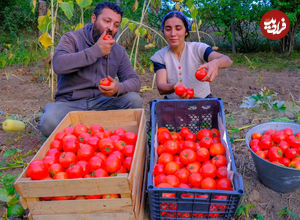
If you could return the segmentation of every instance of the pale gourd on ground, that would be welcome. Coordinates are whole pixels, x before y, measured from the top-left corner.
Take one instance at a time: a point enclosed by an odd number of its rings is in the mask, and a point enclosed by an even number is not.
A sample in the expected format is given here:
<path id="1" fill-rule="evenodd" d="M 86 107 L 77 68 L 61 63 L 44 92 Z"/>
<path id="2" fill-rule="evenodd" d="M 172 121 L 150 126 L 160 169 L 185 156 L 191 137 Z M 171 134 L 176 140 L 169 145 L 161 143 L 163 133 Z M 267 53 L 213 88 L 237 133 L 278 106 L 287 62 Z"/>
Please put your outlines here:
<path id="1" fill-rule="evenodd" d="M 2 127 L 4 131 L 21 131 L 25 130 L 25 123 L 21 121 L 17 120 L 7 119 L 2 123 Z"/>

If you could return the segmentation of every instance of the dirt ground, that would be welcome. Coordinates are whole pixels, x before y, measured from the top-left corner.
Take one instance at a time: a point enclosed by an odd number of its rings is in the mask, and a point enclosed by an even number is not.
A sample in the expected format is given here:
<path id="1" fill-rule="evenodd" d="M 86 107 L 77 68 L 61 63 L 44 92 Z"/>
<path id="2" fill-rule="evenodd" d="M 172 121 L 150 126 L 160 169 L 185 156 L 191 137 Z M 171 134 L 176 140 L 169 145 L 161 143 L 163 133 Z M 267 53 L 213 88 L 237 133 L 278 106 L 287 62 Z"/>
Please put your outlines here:
<path id="1" fill-rule="evenodd" d="M 21 148 L 26 152 L 32 149 L 38 150 L 43 141 L 37 129 L 37 122 L 41 111 L 44 105 L 51 101 L 50 94 L 50 89 L 46 80 L 42 80 L 41 75 L 37 73 L 44 67 L 36 65 L 28 68 L 19 68 L 0 70 L 0 122 L 4 121 L 5 117 L 9 115 L 17 115 L 27 122 L 27 126 L 26 131 L 20 134 L 14 133 L 6 133 L 0 128 L 0 158 L 5 150 L 13 148 Z M 288 101 L 300 101 L 300 73 L 293 71 L 275 72 L 261 71 L 251 72 L 247 67 L 238 67 L 234 66 L 225 70 L 220 70 L 219 75 L 211 85 L 213 96 L 222 98 L 225 108 L 225 113 L 231 115 L 234 119 L 235 123 L 231 126 L 236 127 L 240 127 L 251 124 L 267 121 L 266 115 L 255 114 L 239 107 L 242 102 L 243 98 L 259 92 L 261 88 L 265 87 L 278 93 L 277 99 Z M 250 154 L 244 141 L 232 143 L 235 160 L 238 171 L 243 177 L 245 192 L 244 204 L 248 204 L 252 203 L 256 206 L 250 210 L 250 214 L 259 213 L 266 219 L 285 219 L 278 216 L 277 212 L 288 206 L 299 218 L 300 214 L 300 188 L 296 191 L 292 193 L 283 194 L 275 192 L 261 184 L 257 178 L 255 168 Z M 153 91 L 148 91 L 141 93 L 144 101 L 143 106 L 145 108 L 147 117 L 149 120 L 149 101 L 162 97 L 155 88 Z M 140 76 L 142 82 L 142 86 L 151 86 L 153 77 L 153 73 L 147 73 Z M 21 173 L 22 169 L 4 171 L 16 175 Z M 244 138 L 244 134 L 248 129 L 238 134 L 238 138 Z M 29 161 L 32 156 L 30 156 L 25 159 Z M 245 219 L 243 217 L 235 219 Z"/>

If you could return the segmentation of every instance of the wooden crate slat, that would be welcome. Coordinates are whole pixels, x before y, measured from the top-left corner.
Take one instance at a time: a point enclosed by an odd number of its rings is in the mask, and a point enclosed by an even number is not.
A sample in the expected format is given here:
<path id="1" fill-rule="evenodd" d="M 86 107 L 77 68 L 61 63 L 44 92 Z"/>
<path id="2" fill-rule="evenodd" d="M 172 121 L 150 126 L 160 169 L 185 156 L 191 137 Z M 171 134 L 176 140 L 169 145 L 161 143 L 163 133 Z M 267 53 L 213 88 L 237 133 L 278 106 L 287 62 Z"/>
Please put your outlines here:
<path id="1" fill-rule="evenodd" d="M 112 177 L 77 179 L 52 180 L 38 181 L 29 180 L 29 178 L 24 179 L 20 179 L 15 185 L 18 192 L 23 198 L 30 197 L 60 196 L 81 195 L 113 194 L 131 193 L 131 191 L 127 177 L 117 176 L 116 177 Z"/>
<path id="2" fill-rule="evenodd" d="M 121 212 L 117 213 L 105 213 L 85 214 L 65 214 L 49 215 L 33 215 L 33 220 L 79 220 L 130 220 L 134 219 L 134 215 L 133 212 Z"/>
<path id="3" fill-rule="evenodd" d="M 86 213 L 109 212 L 124 212 L 133 211 L 133 207 L 131 203 L 131 198 L 121 198 L 117 199 L 101 199 L 79 200 L 73 200 L 51 201 L 34 201 L 28 202 L 28 207 L 32 215 L 45 214 L 53 215 L 56 214 L 81 214 Z"/>

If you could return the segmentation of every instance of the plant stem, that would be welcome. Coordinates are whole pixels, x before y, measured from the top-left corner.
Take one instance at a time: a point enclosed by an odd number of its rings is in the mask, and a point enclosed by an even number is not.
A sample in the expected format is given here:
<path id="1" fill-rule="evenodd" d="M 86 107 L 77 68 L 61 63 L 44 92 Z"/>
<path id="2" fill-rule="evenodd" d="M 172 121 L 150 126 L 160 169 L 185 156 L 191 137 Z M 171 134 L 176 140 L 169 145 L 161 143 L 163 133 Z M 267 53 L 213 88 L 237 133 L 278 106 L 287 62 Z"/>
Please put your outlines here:
<path id="1" fill-rule="evenodd" d="M 234 143 L 235 142 L 245 141 L 245 139 L 234 139 Z"/>
<path id="2" fill-rule="evenodd" d="M 0 170 L 3 170 L 17 168 L 22 168 L 26 166 L 26 164 L 21 164 L 23 165 L 17 165 L 9 167 L 1 167 Z"/>

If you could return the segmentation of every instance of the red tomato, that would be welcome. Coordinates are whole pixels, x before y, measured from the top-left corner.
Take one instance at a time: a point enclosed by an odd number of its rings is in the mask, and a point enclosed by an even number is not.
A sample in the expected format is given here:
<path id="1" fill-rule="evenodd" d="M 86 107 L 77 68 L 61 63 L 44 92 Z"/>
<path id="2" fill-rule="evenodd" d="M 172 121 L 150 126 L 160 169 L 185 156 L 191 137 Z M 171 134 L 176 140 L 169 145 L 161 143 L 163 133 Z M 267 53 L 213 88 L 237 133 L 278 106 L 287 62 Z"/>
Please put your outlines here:
<path id="1" fill-rule="evenodd" d="M 276 131 L 273 129 L 269 129 L 265 131 L 264 135 L 269 135 L 269 136 L 273 135 Z"/>
<path id="2" fill-rule="evenodd" d="M 217 169 L 217 173 L 216 173 L 218 178 L 220 178 L 227 177 L 228 171 L 227 172 L 227 167 L 225 166 L 221 166 L 223 167 L 218 167 Z"/>
<path id="3" fill-rule="evenodd" d="M 108 137 L 105 133 L 104 131 L 102 132 L 98 132 L 94 134 L 94 136 L 99 138 L 99 140 L 101 140 Z"/>
<path id="4" fill-rule="evenodd" d="M 163 131 L 169 132 L 168 128 L 164 127 L 161 127 L 157 129 L 157 134 L 158 134 Z"/>
<path id="5" fill-rule="evenodd" d="M 113 134 L 120 136 L 121 140 L 122 139 L 125 137 L 126 131 L 122 128 L 118 128 L 114 130 Z"/>
<path id="6" fill-rule="evenodd" d="M 85 199 L 101 199 L 102 195 L 85 195 Z"/>
<path id="7" fill-rule="evenodd" d="M 286 136 L 284 132 L 282 130 L 280 131 L 275 131 L 275 133 L 271 136 L 273 141 L 276 143 L 280 143 L 280 141 L 285 140 Z"/>
<path id="8" fill-rule="evenodd" d="M 290 128 L 287 128 L 283 129 L 283 132 L 285 133 L 286 137 L 293 135 L 293 130 Z"/>
<path id="9" fill-rule="evenodd" d="M 210 148 L 209 151 L 210 149 L 210 154 L 211 156 L 220 155 L 224 155 L 226 153 L 225 146 L 223 144 L 219 143 L 213 143 Z"/>
<path id="10" fill-rule="evenodd" d="M 120 197 L 119 194 L 104 194 L 102 197 L 102 199 L 110 199 L 119 198 Z"/>
<path id="11" fill-rule="evenodd" d="M 157 163 L 165 165 L 169 162 L 173 161 L 173 155 L 169 153 L 162 153 L 158 158 L 158 159 Z"/>
<path id="12" fill-rule="evenodd" d="M 91 136 L 90 134 L 86 132 L 87 133 L 83 133 L 83 132 L 79 134 L 78 137 L 79 142 L 83 143 L 87 143 L 89 139 Z"/>
<path id="13" fill-rule="evenodd" d="M 225 156 L 223 155 L 217 155 L 213 157 L 211 161 L 212 161 L 213 165 L 214 163 L 217 168 L 222 166 L 226 166 L 227 164 L 227 160 Z"/>
<path id="14" fill-rule="evenodd" d="M 63 168 L 67 169 L 71 164 L 75 164 L 77 162 L 77 158 L 75 154 L 72 152 L 63 152 L 59 158 L 59 162 L 62 166 Z"/>
<path id="15" fill-rule="evenodd" d="M 271 161 L 275 161 L 279 160 L 283 157 L 283 153 L 281 149 L 282 148 L 276 147 L 271 147 L 269 150 L 267 155 L 268 157 Z"/>
<path id="16" fill-rule="evenodd" d="M 172 161 L 170 162 L 168 162 L 165 166 L 165 172 L 167 175 L 174 174 L 175 174 L 176 171 L 180 168 L 178 164 L 176 162 Z"/>
<path id="17" fill-rule="evenodd" d="M 164 183 L 168 183 L 169 184 L 173 187 L 177 187 L 178 186 L 180 182 L 177 176 L 173 175 L 167 175 L 164 180 Z"/>
<path id="18" fill-rule="evenodd" d="M 156 187 L 167 188 L 172 188 L 174 187 L 170 184 L 165 182 L 161 183 Z"/>
<path id="19" fill-rule="evenodd" d="M 100 169 L 96 169 L 94 172 L 94 176 L 95 178 L 100 177 L 108 177 L 109 176 L 106 170 L 102 168 L 98 168 Z"/>
<path id="20" fill-rule="evenodd" d="M 204 137 L 208 137 L 206 136 L 211 137 L 212 137 L 212 133 L 211 130 L 210 130 L 206 128 L 199 130 L 197 134 L 197 139 L 200 140 Z"/>
<path id="21" fill-rule="evenodd" d="M 128 156 L 133 157 L 135 149 L 134 145 L 127 145 L 125 146 L 123 151 L 124 155 L 128 157 Z"/>
<path id="22" fill-rule="evenodd" d="M 194 98 L 194 89 L 190 88 L 187 88 L 186 90 L 186 94 L 187 98 L 191 99 Z"/>
<path id="23" fill-rule="evenodd" d="M 195 162 L 187 164 L 186 167 L 190 173 L 199 172 L 200 172 L 200 168 L 201 166 L 200 162 L 196 161 Z"/>
<path id="24" fill-rule="evenodd" d="M 162 174 L 164 174 L 165 170 L 164 169 L 164 165 L 162 164 L 155 164 L 153 173 L 154 173 L 155 176 Z"/>
<path id="25" fill-rule="evenodd" d="M 180 168 L 184 166 L 184 165 L 180 160 L 180 156 L 176 154 L 173 158 L 173 161 L 177 163 L 178 164 Z"/>
<path id="26" fill-rule="evenodd" d="M 218 129 L 214 128 L 211 129 L 212 137 L 216 137 L 219 138 L 220 137 L 220 133 Z"/>
<path id="27" fill-rule="evenodd" d="M 92 124 L 94 125 L 91 125 L 89 129 L 91 131 L 89 133 L 92 135 L 94 135 L 98 132 L 103 132 L 104 130 L 102 126 L 96 124 Z"/>
<path id="28" fill-rule="evenodd" d="M 95 156 L 96 156 L 102 159 L 103 163 L 107 158 L 106 154 L 105 154 L 101 152 L 97 152 L 96 154 L 95 152 Z"/>
<path id="29" fill-rule="evenodd" d="M 99 142 L 99 138 L 96 136 L 92 136 L 88 138 L 86 142 L 86 144 L 88 144 L 93 147 L 94 150 L 97 150 L 98 148 Z"/>
<path id="30" fill-rule="evenodd" d="M 256 152 L 257 155 L 263 159 L 267 159 L 266 158 L 267 153 L 265 151 L 259 150 Z"/>
<path id="31" fill-rule="evenodd" d="M 204 178 L 201 182 L 201 188 L 204 189 L 216 189 L 216 182 L 213 178 L 209 177 Z"/>
<path id="32" fill-rule="evenodd" d="M 53 156 L 46 156 L 43 158 L 43 162 L 47 169 L 53 164 L 59 161 Z"/>
<path id="33" fill-rule="evenodd" d="M 185 140 L 183 143 L 183 149 L 190 149 L 194 151 L 196 150 L 196 145 L 194 141 L 189 140 Z"/>
<path id="34" fill-rule="evenodd" d="M 160 174 L 156 176 L 155 175 L 154 182 L 155 186 L 157 186 L 164 181 L 164 180 L 166 176 L 165 174 Z"/>
<path id="35" fill-rule="evenodd" d="M 251 146 L 249 147 L 259 146 L 260 140 L 258 139 L 252 139 L 249 144 Z"/>
<path id="36" fill-rule="evenodd" d="M 117 156 L 117 157 L 121 162 L 124 158 L 124 154 L 121 152 L 119 151 L 115 151 L 113 152 L 109 155 L 113 155 Z"/>
<path id="37" fill-rule="evenodd" d="M 71 152 L 76 153 L 79 147 L 79 145 L 78 141 L 73 139 L 68 139 L 70 140 L 66 140 L 63 144 L 63 151 L 66 152 Z"/>
<path id="38" fill-rule="evenodd" d="M 182 85 L 177 85 L 175 88 L 175 94 L 179 96 L 182 96 L 186 94 L 186 88 Z"/>
<path id="39" fill-rule="evenodd" d="M 290 147 L 289 146 L 288 142 L 283 140 L 284 141 L 280 141 L 280 144 L 279 142 L 278 146 L 282 151 L 283 153 L 287 151 L 286 150 Z"/>
<path id="40" fill-rule="evenodd" d="M 186 140 L 189 141 L 187 140 L 192 141 L 196 141 L 197 138 L 195 134 L 191 132 L 187 134 L 186 134 L 184 138 L 186 139 L 184 140 Z"/>
<path id="41" fill-rule="evenodd" d="M 216 182 L 218 191 L 219 190 L 232 190 L 231 182 L 230 179 L 226 178 L 222 178 L 220 180 L 219 178 Z"/>
<path id="42" fill-rule="evenodd" d="M 43 161 L 39 160 L 35 160 L 30 163 L 27 169 L 27 173 L 26 171 L 27 176 L 31 178 L 33 180 L 40 180 L 46 178 L 48 175 L 48 170 Z"/>
<path id="43" fill-rule="evenodd" d="M 294 148 L 288 148 L 285 153 L 285 156 L 289 159 L 293 159 L 297 154 L 297 150 Z"/>
<path id="44" fill-rule="evenodd" d="M 260 140 L 262 138 L 262 134 L 257 132 L 256 132 L 252 134 L 252 139 L 256 139 Z"/>
<path id="45" fill-rule="evenodd" d="M 72 163 L 69 168 L 68 167 L 66 171 L 68 178 L 73 179 L 78 178 L 82 178 L 83 176 L 83 171 L 81 166 L 77 164 L 73 165 Z"/>
<path id="46" fill-rule="evenodd" d="M 109 155 L 112 151 L 113 153 L 114 147 L 113 141 L 109 138 L 105 138 L 99 141 L 99 150 L 103 153 L 108 155 L 108 153 Z"/>
<path id="47" fill-rule="evenodd" d="M 61 131 L 61 132 L 56 133 L 54 140 L 55 138 L 55 140 L 62 141 L 65 135 L 66 135 L 65 132 Z"/>
<path id="48" fill-rule="evenodd" d="M 300 137 L 297 137 L 292 135 L 287 137 L 287 141 L 291 147 L 298 148 L 300 148 Z"/>
<path id="49" fill-rule="evenodd" d="M 111 34 L 105 34 L 103 38 L 103 40 L 113 40 L 113 38 Z"/>
<path id="50" fill-rule="evenodd" d="M 195 151 L 194 151 L 190 149 L 185 149 L 181 151 L 180 154 L 180 161 L 184 164 L 186 164 L 194 162 L 196 159 L 196 155 Z"/>
<path id="51" fill-rule="evenodd" d="M 201 81 L 206 77 L 207 73 L 207 68 L 200 68 L 195 72 L 195 76 L 197 80 Z"/>
<path id="52" fill-rule="evenodd" d="M 87 133 L 88 131 L 88 130 L 87 126 L 86 126 L 82 124 L 77 124 L 74 128 L 74 129 L 73 133 L 78 136 L 82 133 Z"/>
<path id="53" fill-rule="evenodd" d="M 278 161 L 285 166 L 289 166 L 290 162 L 290 159 L 286 158 L 287 157 L 283 157 Z"/>
<path id="54" fill-rule="evenodd" d="M 86 175 L 89 174 L 88 163 L 87 161 L 78 161 L 77 165 L 78 164 L 80 166 L 81 166 L 83 174 L 84 177 Z"/>
<path id="55" fill-rule="evenodd" d="M 121 161 L 117 156 L 113 155 L 109 155 L 106 160 L 105 163 L 105 168 L 108 173 L 113 173 L 118 171 L 121 167 Z"/>
<path id="56" fill-rule="evenodd" d="M 56 163 L 52 164 L 49 168 L 49 173 L 51 177 L 53 177 L 59 172 L 63 171 L 63 168 L 62 167 L 59 163 Z"/>
<path id="57" fill-rule="evenodd" d="M 99 85 L 104 86 L 110 86 L 111 84 L 111 80 L 110 82 L 109 78 L 104 78 L 100 80 Z"/>
<path id="58" fill-rule="evenodd" d="M 180 131 L 180 133 L 184 138 L 188 133 L 192 133 L 191 132 L 187 127 L 182 127 Z"/>
<path id="59" fill-rule="evenodd" d="M 165 131 L 161 131 L 158 135 L 158 141 L 160 144 L 164 144 L 166 141 L 171 140 L 171 136 L 169 132 Z"/>
<path id="60" fill-rule="evenodd" d="M 131 157 L 126 157 L 123 162 L 123 165 L 125 169 L 129 172 L 131 168 L 133 158 Z"/>
<path id="61" fill-rule="evenodd" d="M 173 155 L 177 153 L 179 148 L 179 146 L 178 141 L 170 140 L 169 140 L 165 142 L 164 145 L 164 151 Z"/>
<path id="62" fill-rule="evenodd" d="M 203 177 L 210 177 L 214 178 L 215 177 L 217 173 L 217 169 L 215 165 L 213 163 L 209 162 L 204 164 L 203 165 L 201 168 L 200 172 Z"/>
<path id="63" fill-rule="evenodd" d="M 201 162 L 206 161 L 208 161 L 210 157 L 210 154 L 208 149 L 206 148 L 201 148 L 203 147 L 199 148 L 196 152 L 196 156 L 197 160 Z"/>
<path id="64" fill-rule="evenodd" d="M 189 184 L 190 184 L 194 187 L 200 188 L 202 179 L 203 179 L 200 173 L 191 173 L 189 176 Z"/>
<path id="65" fill-rule="evenodd" d="M 98 169 L 102 167 L 104 162 L 101 158 L 97 156 L 93 156 L 93 158 L 92 156 L 88 162 L 88 168 L 89 172 L 93 172 L 93 171 Z"/>
<path id="66" fill-rule="evenodd" d="M 74 128 L 70 126 L 66 127 L 64 129 L 65 134 L 67 134 L 68 135 L 73 133 L 74 132 Z"/>
<path id="67" fill-rule="evenodd" d="M 159 144 L 161 145 L 158 145 L 157 150 L 157 154 L 160 155 L 165 152 L 165 146 L 163 144 Z"/>
<path id="68" fill-rule="evenodd" d="M 175 173 L 175 174 L 178 178 L 181 183 L 188 183 L 188 181 L 190 173 L 186 168 L 182 168 L 178 169 Z"/>
<path id="69" fill-rule="evenodd" d="M 70 140 L 74 140 L 73 141 L 77 140 L 77 137 L 75 135 L 71 134 L 67 134 L 63 137 L 62 141 L 63 145 L 66 141 Z"/>
<path id="70" fill-rule="evenodd" d="M 82 160 L 86 161 L 90 160 L 90 159 L 94 154 L 94 148 L 88 144 L 81 144 L 80 142 L 79 147 L 79 148 L 77 152 L 77 156 L 78 160 Z"/>
<path id="71" fill-rule="evenodd" d="M 137 139 L 137 134 L 133 132 L 126 132 L 124 138 L 124 142 L 125 140 L 126 144 L 133 145 L 135 146 Z"/>
<path id="72" fill-rule="evenodd" d="M 61 141 L 57 140 L 53 140 L 50 144 L 50 149 L 56 149 L 60 151 L 61 149 L 62 151 L 62 145 Z"/>
<path id="73" fill-rule="evenodd" d="M 123 152 L 124 148 L 125 148 L 126 144 L 123 140 L 116 140 L 118 141 L 113 141 L 114 147 L 115 150 L 119 150 L 119 151 Z"/>
<path id="74" fill-rule="evenodd" d="M 61 154 L 61 152 L 57 149 L 49 149 L 49 150 L 46 154 L 46 156 L 54 156 L 56 160 L 58 160 Z"/>
<path id="75" fill-rule="evenodd" d="M 209 149 L 210 147 L 213 143 L 213 139 L 211 137 L 207 136 L 203 137 L 199 142 L 200 146 L 205 148 Z"/>
<path id="76" fill-rule="evenodd" d="M 173 140 L 178 141 L 182 140 L 182 138 L 180 134 L 174 131 L 172 132 L 170 132 L 171 138 Z"/>
<path id="77" fill-rule="evenodd" d="M 68 177 L 67 178 L 67 173 L 62 171 L 63 172 L 59 172 L 54 175 L 53 179 L 67 179 Z"/>
<path id="78" fill-rule="evenodd" d="M 258 152 L 256 151 L 261 151 L 261 147 L 260 149 L 259 145 L 255 145 L 251 147 L 252 150 L 256 153 Z"/>

